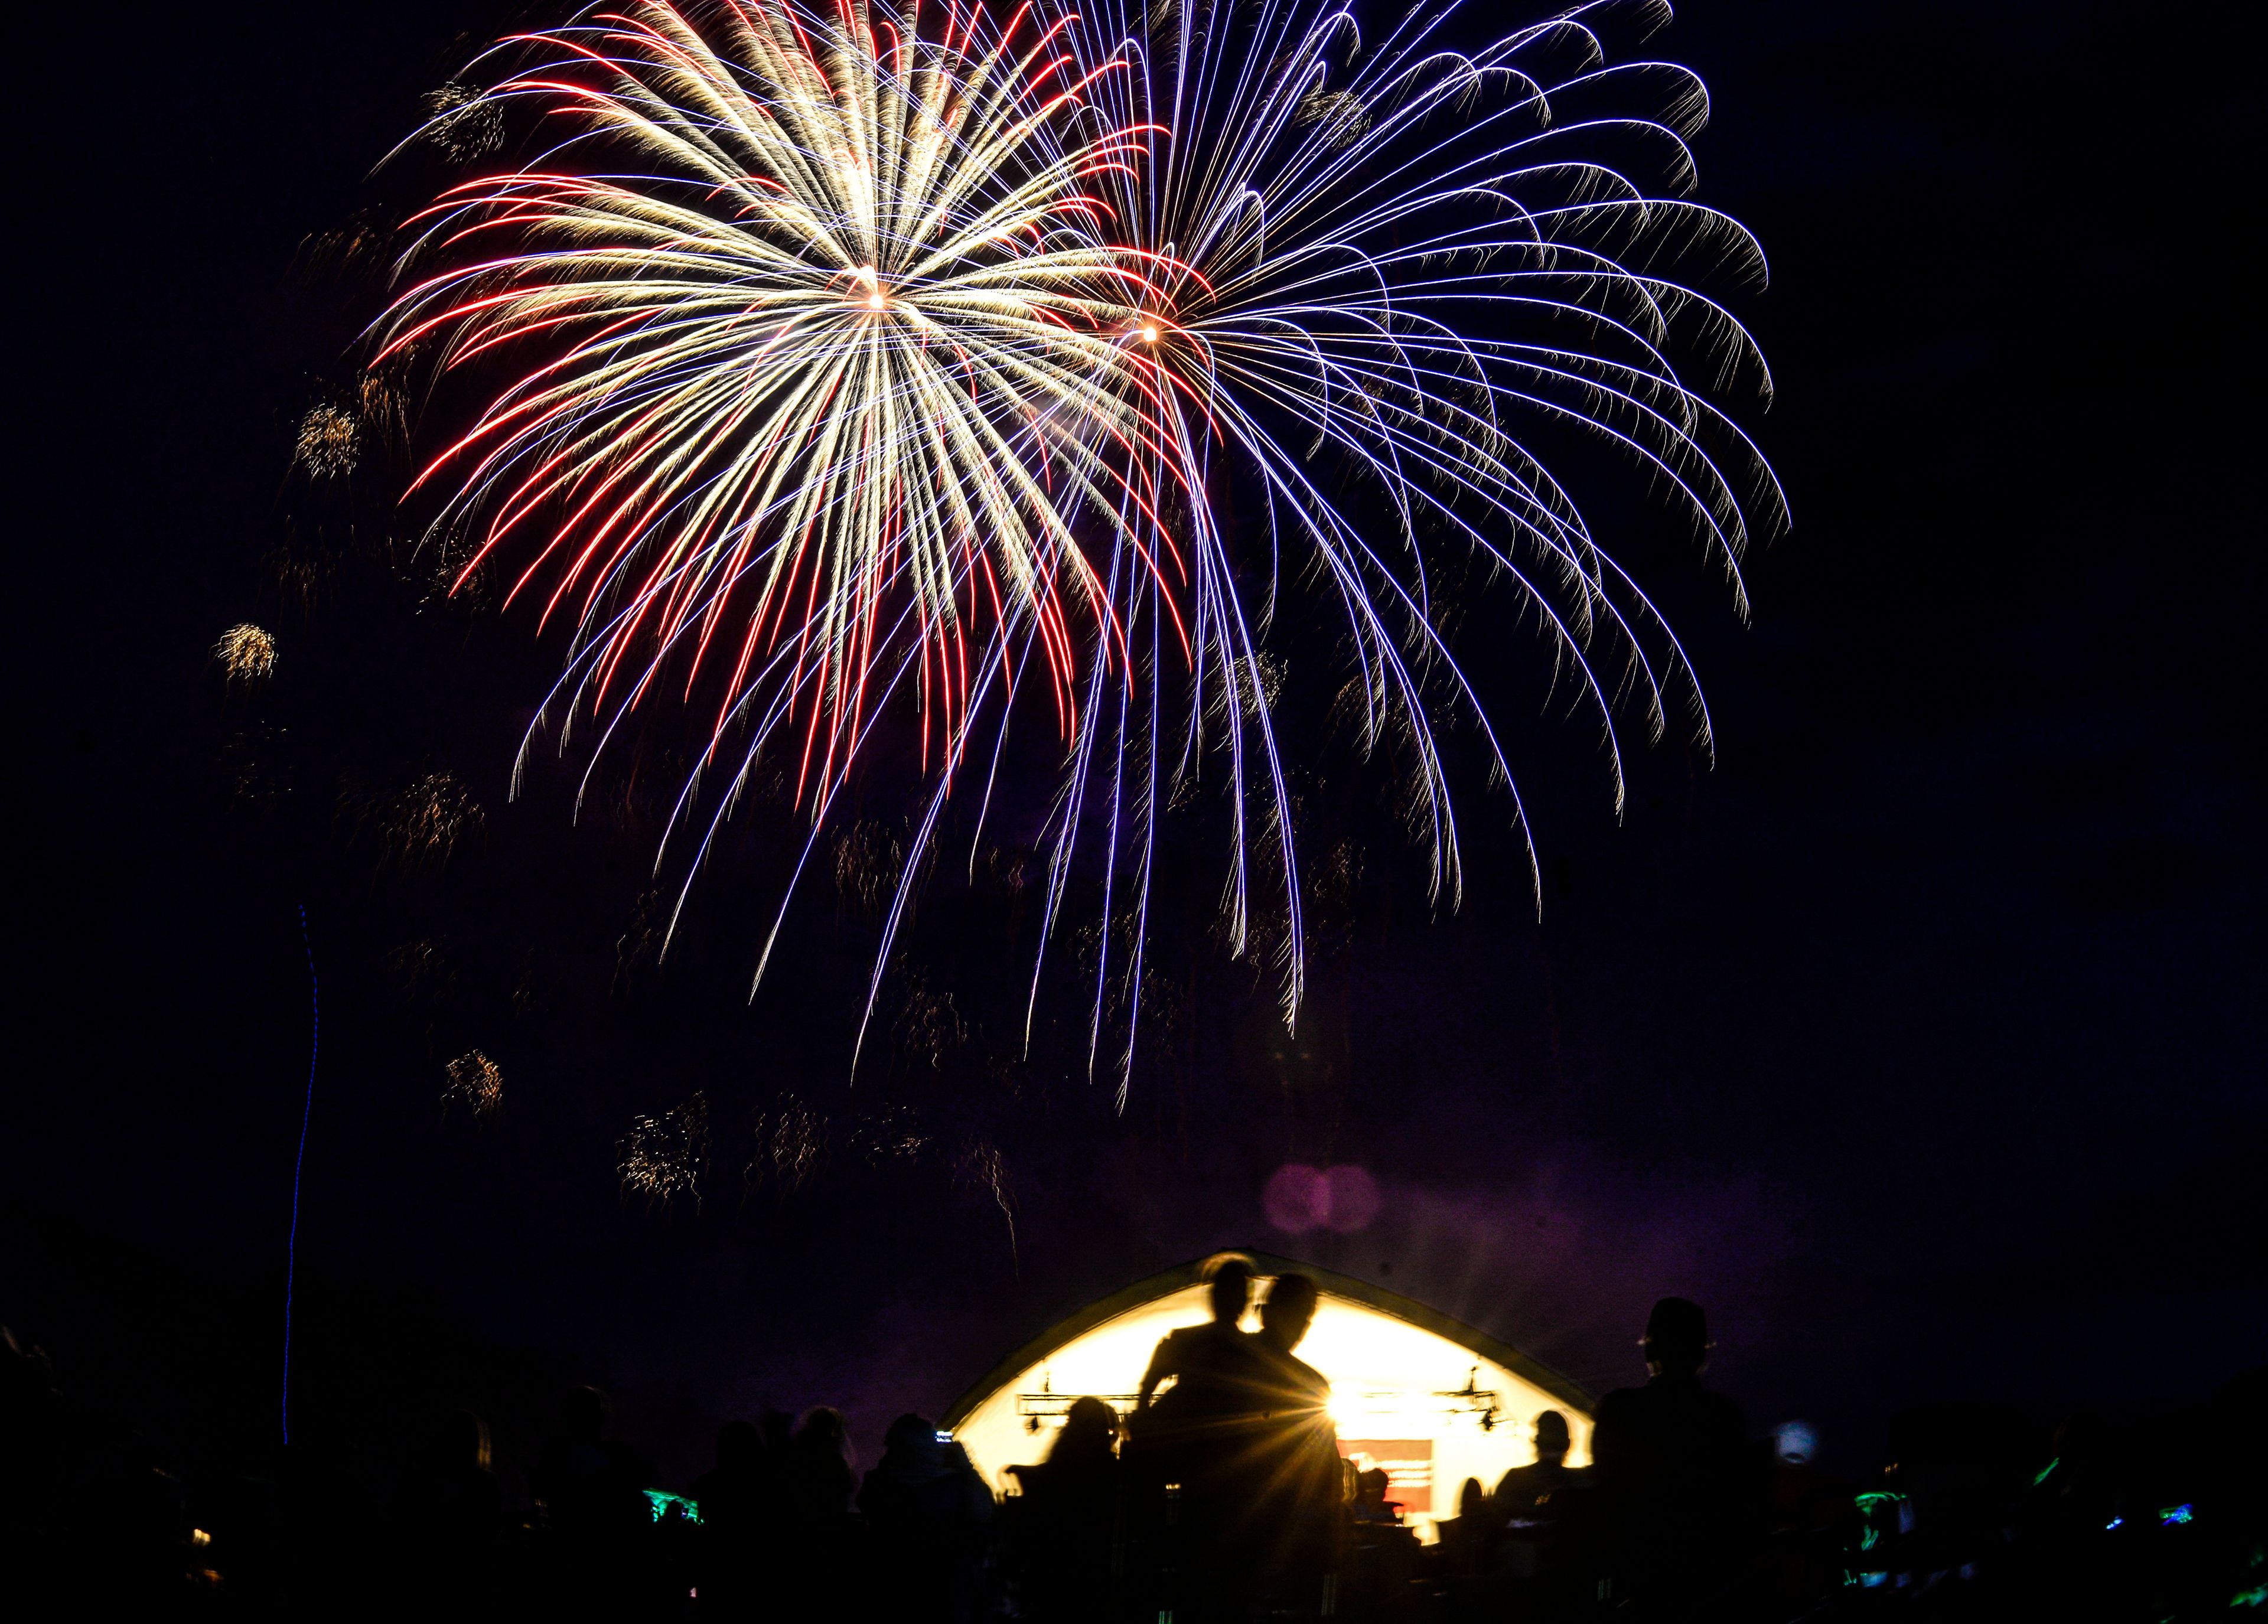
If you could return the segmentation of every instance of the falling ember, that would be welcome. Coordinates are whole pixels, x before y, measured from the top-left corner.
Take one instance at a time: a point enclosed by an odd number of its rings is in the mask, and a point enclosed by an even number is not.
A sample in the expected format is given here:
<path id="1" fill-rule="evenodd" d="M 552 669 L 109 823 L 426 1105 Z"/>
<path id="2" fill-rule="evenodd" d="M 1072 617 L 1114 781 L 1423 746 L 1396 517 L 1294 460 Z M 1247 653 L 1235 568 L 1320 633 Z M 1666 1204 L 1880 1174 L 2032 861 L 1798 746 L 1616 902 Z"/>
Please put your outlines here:
<path id="1" fill-rule="evenodd" d="M 272 634 L 251 623 L 238 623 L 224 632 L 213 649 L 214 657 L 221 662 L 229 681 L 264 680 L 273 674 L 276 661 L 276 648 Z"/>
<path id="2" fill-rule="evenodd" d="M 480 1051 L 473 1050 L 449 1062 L 446 1070 L 448 1084 L 442 1096 L 445 1109 L 460 1106 L 468 1109 L 476 1119 L 490 1119 L 500 1111 L 504 1080 L 498 1065 Z"/>

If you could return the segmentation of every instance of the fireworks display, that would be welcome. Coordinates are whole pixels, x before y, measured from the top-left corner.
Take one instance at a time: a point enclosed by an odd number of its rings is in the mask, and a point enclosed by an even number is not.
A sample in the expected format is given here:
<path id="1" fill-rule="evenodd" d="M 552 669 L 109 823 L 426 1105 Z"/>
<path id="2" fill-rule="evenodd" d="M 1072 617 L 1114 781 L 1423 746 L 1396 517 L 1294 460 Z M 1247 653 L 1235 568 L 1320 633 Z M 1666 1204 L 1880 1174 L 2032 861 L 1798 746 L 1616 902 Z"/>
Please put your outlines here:
<path id="1" fill-rule="evenodd" d="M 469 410 L 412 484 L 439 537 L 575 636 L 565 671 L 532 731 L 596 724 L 600 751 L 641 701 L 694 704 L 711 736 L 665 835 L 693 872 L 763 761 L 809 815 L 808 867 L 849 772 L 886 717 L 904 717 L 924 777 L 884 922 L 874 990 L 951 796 L 968 776 L 989 810 L 1012 715 L 1036 711 L 1060 736 L 1062 776 L 1043 837 L 1042 955 L 1077 873 L 1098 883 L 1090 1064 L 1111 1033 L 1122 1099 L 1132 1054 L 1160 811 L 1202 776 L 1227 812 L 1226 945 L 1273 951 L 1287 1021 L 1303 991 L 1302 879 L 1277 704 L 1292 676 L 1264 644 L 1279 592 L 1314 592 L 1341 618 L 1362 746 L 1390 740 L 1416 761 L 1413 815 L 1441 895 L 1461 892 L 1456 819 L 1435 726 L 1470 724 L 1502 783 L 1513 777 L 1479 687 L 1458 663 L 1440 595 L 1480 564 L 1492 611 L 1510 601 L 1602 730 L 1619 807 L 1624 731 L 1657 739 L 1675 719 L 1707 747 L 1708 716 L 1678 640 L 1546 461 L 1572 430 L 1612 452 L 1668 503 L 1734 584 L 1751 531 L 1785 522 L 1770 469 L 1709 393 L 1769 386 L 1760 355 L 1726 309 L 1672 275 L 1682 262 L 1757 277 L 1762 256 L 1740 226 L 1684 196 L 1706 94 L 1683 69 L 1605 60 L 1595 4 L 1461 52 L 1457 6 L 1420 6 L 1373 40 L 1346 11 L 1312 0 L 1004 9 L 739 0 L 675 6 L 639 0 L 504 42 L 492 89 L 435 104 L 434 143 L 477 118 L 528 133 L 522 157 L 450 187 L 410 224 L 399 296 L 377 329 L 378 364 L 411 356 Z"/>
<path id="2" fill-rule="evenodd" d="M 276 662 L 276 650 L 273 635 L 250 623 L 239 623 L 226 629 L 214 646 L 213 656 L 220 662 L 229 681 L 256 681 L 272 676 Z"/>

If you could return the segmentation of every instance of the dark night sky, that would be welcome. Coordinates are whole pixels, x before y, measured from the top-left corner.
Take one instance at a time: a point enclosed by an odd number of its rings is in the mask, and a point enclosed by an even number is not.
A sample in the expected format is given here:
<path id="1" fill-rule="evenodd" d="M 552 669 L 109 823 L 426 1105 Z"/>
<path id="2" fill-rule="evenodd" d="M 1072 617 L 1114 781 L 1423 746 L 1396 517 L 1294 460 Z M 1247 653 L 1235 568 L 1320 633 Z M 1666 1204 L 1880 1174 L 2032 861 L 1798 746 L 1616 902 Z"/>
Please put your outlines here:
<path id="1" fill-rule="evenodd" d="M 1743 628 L 1705 570 L 1630 522 L 1708 686 L 1721 748 L 1713 771 L 1669 746 L 1642 761 L 1620 827 L 1587 737 L 1537 721 L 1521 737 L 1546 882 L 1543 922 L 1479 794 L 1469 905 L 1432 918 L 1407 856 L 1378 848 L 1296 1043 L 1270 1037 L 1260 997 L 1218 965 L 1197 974 L 1182 1064 L 1141 1076 L 1123 1120 L 1083 1079 L 1039 1063 L 971 1091 L 899 1054 L 845 1087 L 866 928 L 813 908 L 789 974 L 747 1005 L 755 899 L 711 879 L 683 958 L 616 976 L 650 841 L 635 818 L 573 828 L 556 782 L 507 805 L 503 780 L 548 659 L 520 621 L 427 608 L 349 567 L 311 615 L 281 604 L 270 570 L 292 423 L 336 368 L 338 317 L 290 277 L 295 246 L 357 205 L 364 176 L 495 7 L 416 4 L 236 6 L 150 27 L 88 7 L 82 35 L 27 58 L 44 116 L 18 122 L 11 643 L 21 766 L 20 988 L 0 1194 L 266 1304 L 279 1279 L 306 1045 L 301 901 L 327 980 L 302 1264 L 346 1299 L 431 1301 L 492 1340 L 578 1363 L 681 1468 L 718 1420 L 756 1404 L 843 1403 L 865 1443 L 901 1407 L 939 1408 L 1001 1350 L 1125 1280 L 1226 1243 L 1263 1244 L 1410 1291 L 1603 1388 L 1631 1378 L 1646 1304 L 1675 1290 L 1712 1308 L 1720 1380 L 1758 1423 L 1808 1415 L 1849 1464 L 1874 1453 L 1889 1412 L 1928 1400 L 2176 1402 L 2264 1356 L 2261 766 L 2256 693 L 2249 419 L 2234 353 L 2256 275 L 2234 258 L 2242 57 L 2223 13 L 2063 4 L 1693 4 L 1649 49 L 1701 69 L 1715 97 L 1701 192 L 1760 232 L 1772 287 L 1737 300 L 1775 365 L 1778 402 L 1751 423 L 1790 489 L 1798 525 L 1749 564 L 1756 614 Z M 793 1199 L 740 1187 L 747 1113 L 787 1091 L 850 1120 L 895 1100 L 1002 1146 L 1018 1198 L 1014 1253 L 997 1208 L 937 1170 L 840 1171 Z M 350 809 L 446 767 L 489 807 L 485 839 L 436 877 L 385 873 Z M 703 1091 L 718 1123 L 718 1172 L 698 1216 L 623 1204 L 611 1148 L 630 1119 Z M 1358 1237 L 1274 1236 L 1259 1208 L 1267 1172 L 1290 1160 L 1363 1162 L 1385 1187 L 1387 1214 Z M 259 702 L 225 696 L 206 650 L 238 619 L 277 628 L 284 664 Z M 477 1045 L 505 1068 L 507 1111 L 492 1127 L 440 1119 L 441 1064 Z M 403 988 L 400 949 L 434 943 L 441 988 Z M 89 1336 L 51 1304 L 17 1302 L 63 1348 Z"/>

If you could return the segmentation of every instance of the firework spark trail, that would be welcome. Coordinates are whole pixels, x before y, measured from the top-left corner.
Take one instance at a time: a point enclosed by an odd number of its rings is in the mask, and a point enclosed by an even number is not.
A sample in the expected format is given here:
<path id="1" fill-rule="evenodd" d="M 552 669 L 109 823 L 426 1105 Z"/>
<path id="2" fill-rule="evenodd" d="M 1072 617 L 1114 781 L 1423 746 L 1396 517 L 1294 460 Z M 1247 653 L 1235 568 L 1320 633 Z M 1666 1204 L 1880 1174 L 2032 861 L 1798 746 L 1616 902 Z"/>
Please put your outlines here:
<path id="1" fill-rule="evenodd" d="M 1083 185 L 1116 161 L 1122 136 L 1052 144 L 1064 58 L 1032 68 L 1062 25 L 1014 46 L 958 18 L 958 48 L 902 29 L 878 52 L 871 27 L 779 4 L 712 12 L 732 65 L 674 9 L 652 4 L 529 39 L 612 82 L 605 92 L 533 70 L 498 86 L 491 99 L 565 99 L 659 172 L 625 179 L 526 170 L 454 188 L 424 219 L 425 245 L 442 254 L 483 232 L 518 235 L 525 252 L 453 266 L 410 289 L 388 317 L 387 349 L 445 334 L 445 370 L 536 332 L 587 331 L 496 398 L 479 423 L 420 477 L 472 465 L 441 523 L 490 513 L 476 564 L 549 503 L 570 510 L 512 589 L 555 568 L 543 614 L 578 613 L 585 652 L 566 707 L 635 704 L 677 652 L 688 698 L 714 659 L 730 663 L 717 729 L 784 689 L 803 724 L 798 791 L 823 798 L 867 707 L 884 598 L 902 586 L 914 603 L 924 726 L 934 709 L 950 763 L 968 719 L 966 622 L 991 601 L 1039 630 L 1063 694 L 1077 659 L 1065 598 L 1091 602 L 1095 583 L 1046 488 L 1054 477 L 1074 488 L 1114 476 L 1092 447 L 1051 423 L 1128 436 L 1141 423 L 1096 377 L 1116 342 L 1092 317 L 1118 306 L 1119 256 L 1066 226 L 1091 210 Z"/>
<path id="2" fill-rule="evenodd" d="M 1308 0 L 1189 0 L 1161 16 L 1101 0 L 1074 27 L 1085 51 L 1123 53 L 1136 67 L 1095 87 L 1104 120 L 1157 132 L 1138 166 L 1105 180 L 1119 228 L 1161 266 L 1166 300 L 1140 314 L 1145 345 L 1163 375 L 1150 442 L 1174 447 L 1197 489 L 1218 467 L 1259 494 L 1270 554 L 1265 594 L 1248 605 L 1229 535 L 1204 503 L 1193 507 L 1182 543 L 1193 558 L 1194 672 L 1179 724 L 1183 771 L 1211 749 L 1226 758 L 1237 834 L 1228 906 L 1233 950 L 1244 950 L 1260 877 L 1244 856 L 1248 841 L 1271 845 L 1286 1019 L 1302 992 L 1300 904 L 1285 763 L 1267 705 L 1241 702 L 1263 687 L 1259 649 L 1285 559 L 1336 594 L 1358 655 L 1366 747 L 1395 724 L 1416 748 L 1437 893 L 1462 894 L 1454 810 L 1429 716 L 1439 709 L 1474 724 L 1506 787 L 1513 776 L 1484 704 L 1436 626 L 1430 552 L 1483 559 L 1532 610 L 1602 731 L 1619 812 L 1624 790 L 1617 700 L 1633 694 L 1647 737 L 1659 739 L 1678 699 L 1709 746 L 1707 712 L 1681 646 L 1647 597 L 1594 540 L 1574 499 L 1521 437 L 1564 423 L 1591 430 L 1670 493 L 1741 593 L 1737 561 L 1751 533 L 1786 522 L 1779 489 L 1753 444 L 1675 368 L 1673 352 L 1691 348 L 1712 364 L 1712 384 L 1744 375 L 1770 387 L 1756 346 L 1722 307 L 1652 268 L 1695 241 L 1762 276 L 1756 245 L 1727 217 L 1677 196 L 1694 179 L 1687 140 L 1707 109 L 1697 78 L 1667 63 L 1608 64 L 1594 26 L 1613 8 L 1587 5 L 1462 55 L 1445 43 L 1458 5 L 1418 6 L 1367 49 L 1348 10 Z M 1367 525 L 1313 480 L 1307 465 L 1326 451 L 1394 515 L 1391 527 Z M 1162 708 L 1080 746 L 1080 759 L 1118 767 L 1173 723 Z M 1130 841 L 1114 807 L 1092 842 L 1097 867 L 1146 860 L 1153 793 Z M 1593 141 L 1658 156 L 1670 196 L 1650 192 L 1585 149 Z M 1554 115 L 1666 85 L 1661 114 Z"/>
<path id="3" fill-rule="evenodd" d="M 1734 586 L 1749 536 L 1785 524 L 1785 504 L 1763 457 L 1708 393 L 1769 373 L 1730 313 L 1665 270 L 1697 247 L 1761 277 L 1762 254 L 1738 224 L 1686 197 L 1706 92 L 1682 68 L 1607 61 L 1596 3 L 1460 53 L 1447 44 L 1458 4 L 1418 5 L 1372 45 L 1330 0 L 1026 4 L 1001 25 L 974 8 L 770 0 L 640 1 L 506 42 L 526 57 L 482 97 L 438 101 L 435 143 L 491 117 L 568 132 L 529 163 L 453 187 L 414 223 L 404 289 L 377 332 L 379 359 L 409 352 L 479 393 L 474 425 L 427 464 L 438 536 L 468 538 L 467 573 L 508 552 L 523 594 L 576 628 L 565 668 L 524 746 L 557 717 L 563 750 L 587 712 L 600 755 L 634 708 L 666 680 L 712 729 L 658 852 L 687 830 L 688 886 L 766 752 L 784 759 L 812 827 L 758 960 L 758 981 L 836 798 L 886 711 L 916 717 L 926 795 L 883 926 L 867 1014 L 961 769 L 989 757 L 970 850 L 981 841 L 1016 705 L 1050 711 L 1064 743 L 1031 1004 L 1076 871 L 1102 896 L 1089 1065 L 1101 1064 L 1105 1006 L 1129 1010 L 1116 1063 L 1122 1106 L 1130 1069 L 1160 807 L 1215 763 L 1231 831 L 1225 898 L 1231 951 L 1273 955 L 1287 1022 L 1303 994 L 1303 900 L 1268 629 L 1287 576 L 1339 605 L 1355 659 L 1365 750 L 1392 735 L 1410 748 L 1435 895 L 1462 896 L 1457 822 L 1435 720 L 1474 726 L 1534 863 L 1525 812 L 1486 704 L 1439 628 L 1441 564 L 1476 559 L 1541 626 L 1560 679 L 1596 722 L 1620 810 L 1625 715 L 1656 740 L 1682 705 L 1706 750 L 1709 716 L 1683 648 L 1642 588 L 1603 548 L 1544 455 L 1557 430 L 1585 430 L 1667 495 Z M 1251 496 L 1253 549 L 1212 505 L 1224 481 Z M 739 729 L 711 816 L 696 812 L 703 777 Z M 1689 353 L 1711 367 L 1705 390 L 1677 370 Z"/>

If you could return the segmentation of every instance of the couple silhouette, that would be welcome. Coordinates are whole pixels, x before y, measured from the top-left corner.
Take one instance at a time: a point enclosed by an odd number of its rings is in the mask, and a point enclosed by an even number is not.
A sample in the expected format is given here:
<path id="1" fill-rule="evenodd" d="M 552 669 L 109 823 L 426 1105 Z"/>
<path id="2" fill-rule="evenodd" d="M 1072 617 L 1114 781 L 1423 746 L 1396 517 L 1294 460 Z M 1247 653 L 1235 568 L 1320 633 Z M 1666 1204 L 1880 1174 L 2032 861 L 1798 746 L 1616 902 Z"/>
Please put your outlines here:
<path id="1" fill-rule="evenodd" d="M 1126 1459 L 1163 1524 L 1159 1532 L 1182 1617 L 1228 1617 L 1274 1604 L 1311 1609 L 1336 1571 L 1342 1467 L 1329 1409 L 1329 1383 L 1295 1353 L 1314 1319 L 1318 1293 L 1312 1279 L 1294 1273 L 1279 1275 L 1268 1286 L 1256 1333 L 1241 1329 L 1256 1279 L 1249 1260 L 1226 1253 L 1205 1265 L 1212 1318 L 1209 1323 L 1175 1330 L 1160 1341 L 1142 1380 L 1128 1429 Z"/>

